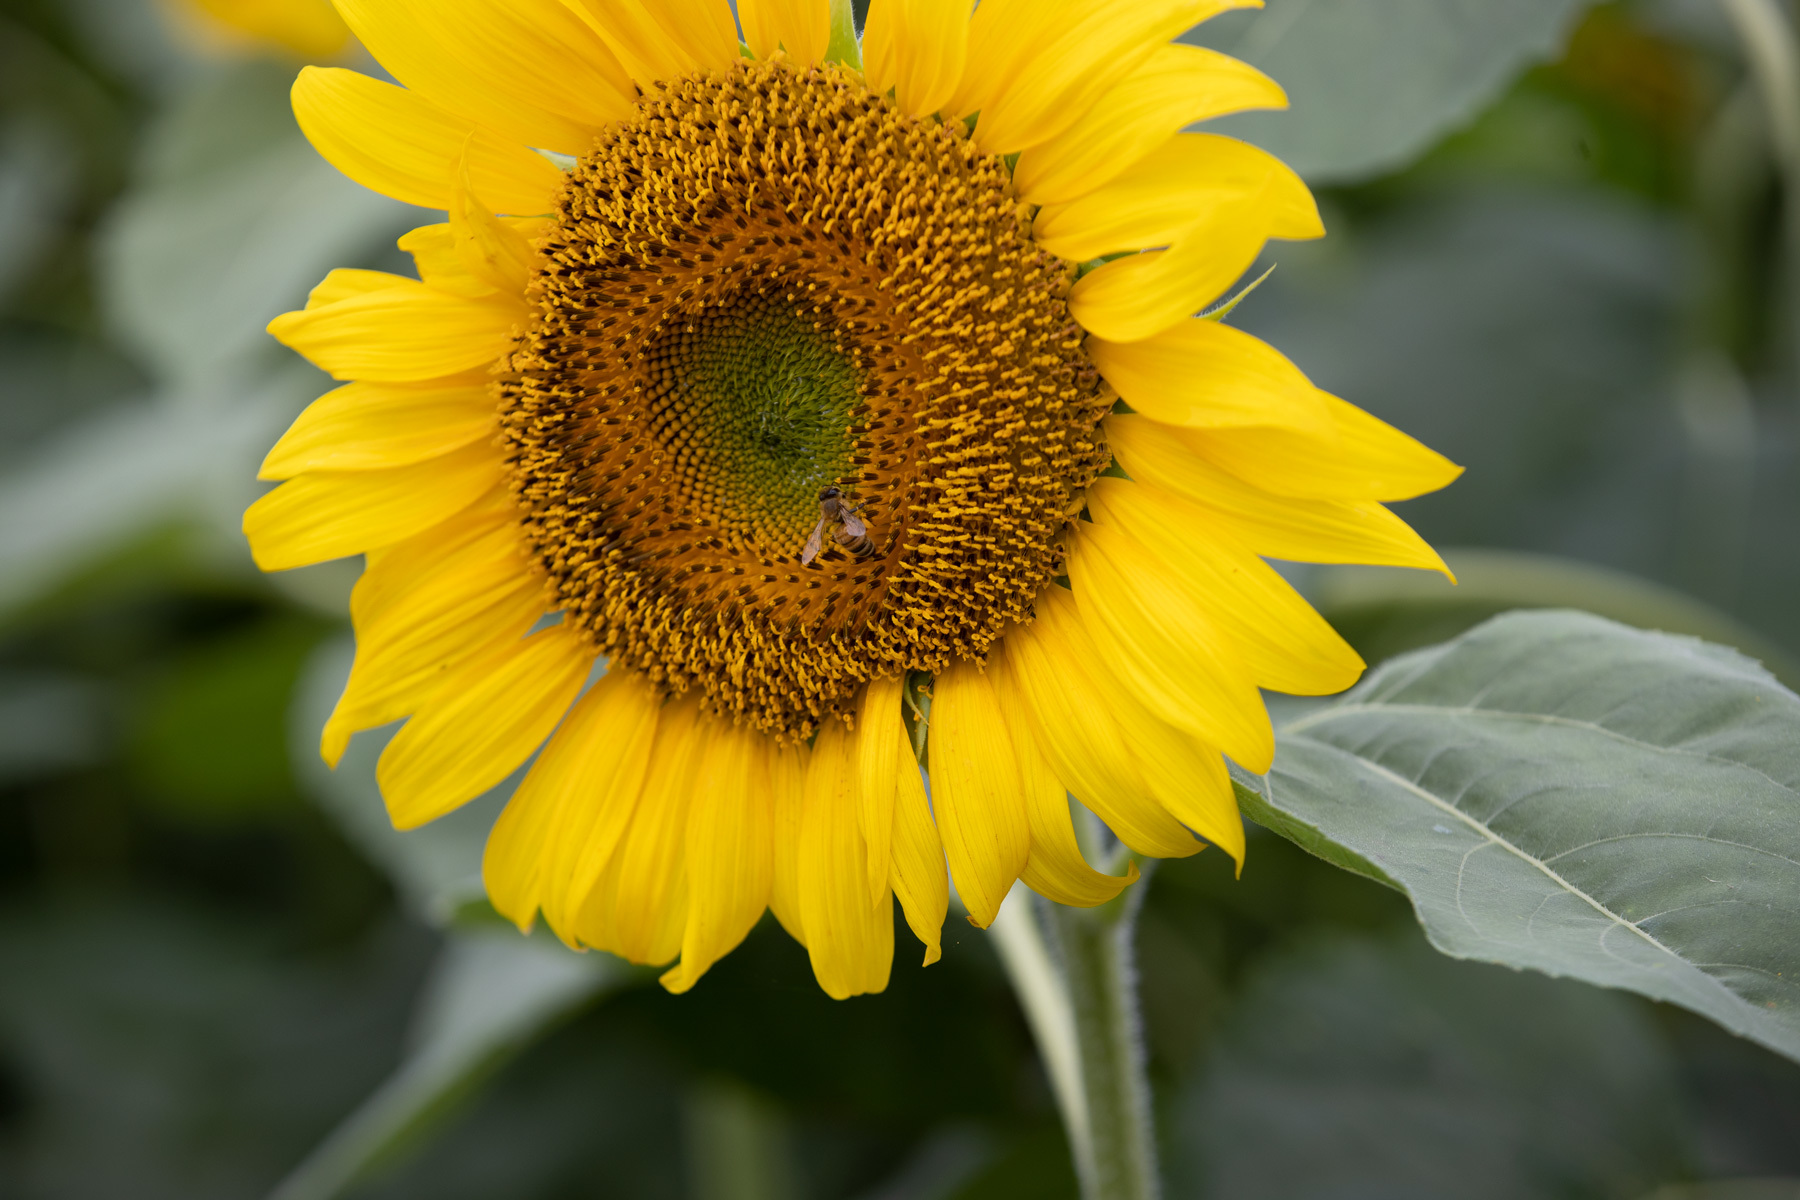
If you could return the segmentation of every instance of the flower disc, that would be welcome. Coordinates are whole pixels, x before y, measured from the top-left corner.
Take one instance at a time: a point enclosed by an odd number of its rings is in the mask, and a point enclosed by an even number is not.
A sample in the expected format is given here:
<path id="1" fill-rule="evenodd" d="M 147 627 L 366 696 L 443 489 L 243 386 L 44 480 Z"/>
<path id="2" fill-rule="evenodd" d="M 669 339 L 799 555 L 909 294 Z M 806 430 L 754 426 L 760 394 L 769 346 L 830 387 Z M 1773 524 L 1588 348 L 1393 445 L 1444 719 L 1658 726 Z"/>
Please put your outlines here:
<path id="1" fill-rule="evenodd" d="M 503 423 L 528 538 L 565 611 L 601 650 L 675 692 L 698 688 L 708 706 L 783 737 L 804 737 L 870 679 L 982 656 L 1008 620 L 1026 620 L 1035 593 L 1057 572 L 1058 542 L 1075 497 L 1110 460 L 1096 426 L 1109 407 L 1067 307 L 1073 268 L 1034 245 L 1004 163 L 975 149 L 961 123 L 909 116 L 836 66 L 799 69 L 780 58 L 660 84 L 579 163 L 563 193 L 531 295 L 532 317 L 503 382 Z M 828 521 L 824 554 L 801 563 L 825 486 L 840 487 L 869 529 L 866 554 L 838 543 Z"/>

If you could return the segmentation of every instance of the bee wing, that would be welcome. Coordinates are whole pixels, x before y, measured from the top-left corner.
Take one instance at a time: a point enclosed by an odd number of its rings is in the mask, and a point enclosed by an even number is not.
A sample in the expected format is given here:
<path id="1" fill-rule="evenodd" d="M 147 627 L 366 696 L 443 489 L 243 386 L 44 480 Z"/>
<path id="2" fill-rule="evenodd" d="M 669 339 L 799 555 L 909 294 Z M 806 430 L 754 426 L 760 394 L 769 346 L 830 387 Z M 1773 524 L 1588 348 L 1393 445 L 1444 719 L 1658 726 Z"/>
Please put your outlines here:
<path id="1" fill-rule="evenodd" d="M 822 549 L 826 526 L 826 521 L 822 518 L 815 526 L 804 547 L 801 558 L 802 565 L 810 564 L 819 554 Z"/>
<path id="2" fill-rule="evenodd" d="M 843 528 L 840 540 L 861 538 L 867 534 L 867 528 L 864 522 L 852 513 L 846 510 L 841 515 Z"/>

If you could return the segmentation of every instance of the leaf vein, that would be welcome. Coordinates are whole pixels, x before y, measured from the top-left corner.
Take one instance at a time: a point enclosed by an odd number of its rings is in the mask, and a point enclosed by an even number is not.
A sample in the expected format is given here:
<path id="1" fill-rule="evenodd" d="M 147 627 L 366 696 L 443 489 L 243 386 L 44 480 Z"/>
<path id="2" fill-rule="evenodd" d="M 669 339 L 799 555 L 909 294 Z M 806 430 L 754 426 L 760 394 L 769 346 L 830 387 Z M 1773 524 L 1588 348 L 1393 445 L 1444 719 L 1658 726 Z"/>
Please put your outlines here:
<path id="1" fill-rule="evenodd" d="M 1595 733 L 1640 749 L 1743 769 L 1762 777 L 1775 787 L 1794 795 L 1800 795 L 1800 790 L 1743 761 L 1677 747 L 1660 745 L 1627 735 L 1589 721 L 1549 714 L 1522 713 L 1503 710 L 1414 704 L 1385 704 L 1340 704 L 1301 717 L 1283 727 L 1282 732 L 1299 733 L 1330 720 L 1334 717 L 1364 713 L 1389 714 L 1417 714 L 1512 720 L 1567 727 Z"/>
<path id="2" fill-rule="evenodd" d="M 1677 963 L 1692 968 L 1732 1001 L 1744 1002 L 1722 982 L 1694 964 L 1690 963 L 1647 931 L 1608 908 L 1596 898 L 1574 884 L 1544 862 L 1499 837 L 1466 813 L 1380 764 L 1323 743 L 1316 743 L 1347 757 L 1370 772 L 1384 778 L 1470 828 L 1491 844 L 1512 854 L 1538 871 L 1569 894 L 1583 901 L 1610 923 L 1597 939 L 1600 949 L 1610 957 L 1628 965 L 1633 965 L 1606 945 L 1607 934 L 1616 926 L 1628 929 L 1653 948 Z M 1472 930 L 1479 930 L 1463 910 L 1461 897 L 1467 861 L 1479 846 L 1465 853 L 1459 863 L 1457 883 L 1457 906 Z"/>

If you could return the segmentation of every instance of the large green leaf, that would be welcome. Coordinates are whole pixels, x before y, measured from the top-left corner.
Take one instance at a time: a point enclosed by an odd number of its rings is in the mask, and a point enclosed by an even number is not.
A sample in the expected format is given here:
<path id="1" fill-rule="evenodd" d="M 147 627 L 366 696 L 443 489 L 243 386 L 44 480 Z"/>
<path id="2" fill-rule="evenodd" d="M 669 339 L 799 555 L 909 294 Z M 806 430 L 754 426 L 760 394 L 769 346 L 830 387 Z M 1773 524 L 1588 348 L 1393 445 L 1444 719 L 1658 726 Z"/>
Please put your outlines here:
<path id="1" fill-rule="evenodd" d="M 1288 90 L 1291 112 L 1246 114 L 1221 121 L 1211 128 L 1245 138 L 1278 154 L 1311 182 L 1352 182 L 1402 167 L 1444 135 L 1469 122 L 1528 65 L 1556 54 L 1574 18 L 1592 0 L 1272 0 L 1265 10 L 1246 16 L 1227 15 L 1203 26 L 1191 37 L 1261 67 Z"/>
<path id="2" fill-rule="evenodd" d="M 1791 1057 L 1800 1058 L 1800 699 L 1738 652 L 1683 638 L 1631 629 L 1584 613 L 1540 612 L 1500 616 L 1446 645 L 1391 660 L 1345 697 L 1280 724 L 1276 764 L 1259 786 L 1262 803 L 1284 816 L 1277 828 L 1305 846 L 1323 840 L 1405 890 L 1434 945 L 1452 956 L 1490 961 L 1627 989 L 1684 1006 Z"/>

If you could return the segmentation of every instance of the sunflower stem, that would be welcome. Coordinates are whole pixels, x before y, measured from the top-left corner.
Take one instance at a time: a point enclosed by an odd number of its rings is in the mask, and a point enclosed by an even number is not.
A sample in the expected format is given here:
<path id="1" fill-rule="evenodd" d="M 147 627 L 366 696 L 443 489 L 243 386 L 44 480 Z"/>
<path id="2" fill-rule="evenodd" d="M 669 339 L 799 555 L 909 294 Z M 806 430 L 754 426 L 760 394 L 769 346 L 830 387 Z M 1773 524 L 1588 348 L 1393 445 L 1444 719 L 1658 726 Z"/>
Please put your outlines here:
<path id="1" fill-rule="evenodd" d="M 1154 1122 L 1141 1035 L 1134 950 L 1136 920 L 1144 889 L 1142 880 L 1108 904 L 1095 909 L 1076 909 L 1042 900 L 1019 886 L 992 927 L 1001 957 L 1031 1026 L 1062 1114 L 1084 1200 L 1157 1200 L 1160 1190 L 1154 1139 Z"/>
<path id="2" fill-rule="evenodd" d="M 860 71 L 863 65 L 855 21 L 853 0 L 831 0 L 830 37 L 826 54 L 827 60 L 838 62 L 851 69 Z"/>

